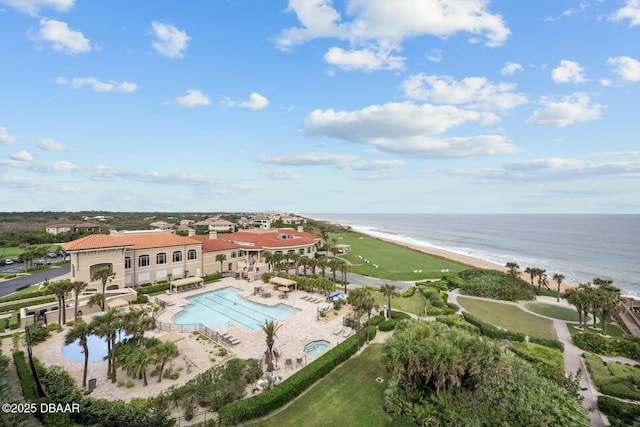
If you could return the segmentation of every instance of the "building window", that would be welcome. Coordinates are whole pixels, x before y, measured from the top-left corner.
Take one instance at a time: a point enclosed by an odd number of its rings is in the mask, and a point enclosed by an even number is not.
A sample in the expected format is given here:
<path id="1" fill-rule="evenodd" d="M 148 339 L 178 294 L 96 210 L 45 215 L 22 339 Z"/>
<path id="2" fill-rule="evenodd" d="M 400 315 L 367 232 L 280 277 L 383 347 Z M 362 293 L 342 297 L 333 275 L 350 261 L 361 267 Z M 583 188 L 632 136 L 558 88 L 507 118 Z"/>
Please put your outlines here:
<path id="1" fill-rule="evenodd" d="M 311 253 L 311 247 L 307 247 L 307 251 L 306 249 L 307 254 Z"/>
<path id="2" fill-rule="evenodd" d="M 197 258 L 197 251 L 193 249 L 192 249 L 188 251 L 188 260 L 196 260 Z"/>
<path id="3" fill-rule="evenodd" d="M 150 265 L 149 256 L 150 255 L 140 255 L 138 259 L 138 267 L 145 267 Z"/>
<path id="4" fill-rule="evenodd" d="M 302 255 L 304 255 L 305 251 L 305 250 L 304 248 L 300 248 L 299 250 L 299 254 Z"/>
<path id="5" fill-rule="evenodd" d="M 131 269 L 131 257 L 125 257 L 125 269 Z"/>
<path id="6" fill-rule="evenodd" d="M 158 253 L 156 257 L 156 264 L 166 264 L 167 262 L 167 260 L 166 253 Z"/>
<path id="7" fill-rule="evenodd" d="M 173 253 L 173 262 L 178 262 L 182 261 L 182 252 L 180 251 L 176 251 L 174 252 Z"/>
<path id="8" fill-rule="evenodd" d="M 231 253 L 231 258 L 236 258 L 236 253 L 237 252 L 233 251 Z"/>

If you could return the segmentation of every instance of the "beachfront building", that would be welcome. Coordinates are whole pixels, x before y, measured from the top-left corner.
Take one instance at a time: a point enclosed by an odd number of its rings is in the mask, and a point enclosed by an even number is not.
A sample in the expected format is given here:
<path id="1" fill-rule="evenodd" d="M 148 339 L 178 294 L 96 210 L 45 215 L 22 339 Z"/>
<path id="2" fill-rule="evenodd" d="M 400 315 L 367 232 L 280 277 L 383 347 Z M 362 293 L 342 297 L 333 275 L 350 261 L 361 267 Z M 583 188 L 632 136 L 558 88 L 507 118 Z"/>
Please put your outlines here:
<path id="1" fill-rule="evenodd" d="M 219 272 L 226 272 L 245 277 L 244 272 L 251 271 L 259 272 L 264 263 L 264 251 L 286 254 L 295 254 L 314 258 L 322 238 L 306 232 L 300 226 L 298 230 L 290 229 L 258 229 L 218 235 L 216 231 L 211 231 L 208 236 L 180 236 L 168 231 L 151 230 L 114 232 L 110 234 L 95 234 L 62 244 L 62 249 L 70 255 L 72 280 L 83 281 L 89 284 L 87 292 L 101 292 L 101 282 L 90 280 L 99 268 L 109 267 L 114 274 L 106 289 L 112 290 L 165 280 L 204 275 Z"/>

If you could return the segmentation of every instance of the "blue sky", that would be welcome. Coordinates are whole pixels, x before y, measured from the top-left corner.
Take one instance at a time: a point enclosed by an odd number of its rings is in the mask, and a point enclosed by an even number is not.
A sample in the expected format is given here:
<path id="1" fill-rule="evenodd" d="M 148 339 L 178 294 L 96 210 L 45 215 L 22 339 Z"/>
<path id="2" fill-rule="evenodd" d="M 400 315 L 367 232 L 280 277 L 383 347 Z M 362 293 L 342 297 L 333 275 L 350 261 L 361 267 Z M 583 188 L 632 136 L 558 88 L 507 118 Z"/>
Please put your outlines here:
<path id="1" fill-rule="evenodd" d="M 640 212 L 640 0 L 605 1 L 363 0 L 227 0 L 192 2 L 166 1 L 0 0 L 0 209 L 4 211 L 51 210 L 175 211 L 412 212 L 438 213 L 555 212 Z"/>

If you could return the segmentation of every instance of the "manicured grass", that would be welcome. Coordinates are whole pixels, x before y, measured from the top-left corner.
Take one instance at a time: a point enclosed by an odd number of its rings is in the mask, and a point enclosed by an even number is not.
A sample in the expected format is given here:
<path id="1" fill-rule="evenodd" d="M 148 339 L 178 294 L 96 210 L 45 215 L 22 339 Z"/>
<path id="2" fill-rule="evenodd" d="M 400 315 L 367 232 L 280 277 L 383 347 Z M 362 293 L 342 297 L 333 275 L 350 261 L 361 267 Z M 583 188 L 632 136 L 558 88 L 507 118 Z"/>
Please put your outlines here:
<path id="1" fill-rule="evenodd" d="M 573 322 L 579 322 L 579 317 L 577 312 L 575 309 L 556 305 L 543 303 L 532 302 L 524 304 L 527 309 L 538 314 L 556 319 Z"/>
<path id="2" fill-rule="evenodd" d="M 335 238 L 337 243 L 351 245 L 351 252 L 340 256 L 352 264 L 352 272 L 363 275 L 391 280 L 416 281 L 427 279 L 436 279 L 441 277 L 443 268 L 453 273 L 469 268 L 456 262 L 427 254 L 365 235 L 353 232 L 345 233 L 332 233 L 329 237 L 329 243 Z M 422 273 L 414 273 L 415 270 L 422 270 Z M 364 259 L 371 261 L 367 264 Z M 379 266 L 375 269 L 374 264 Z"/>
<path id="3" fill-rule="evenodd" d="M 609 322 L 607 325 L 607 335 L 614 337 L 622 337 L 627 334 L 618 326 Z M 596 329 L 592 329 L 593 324 L 590 321 L 588 324 L 587 332 L 592 333 L 601 333 L 601 323 L 597 321 Z M 577 325 L 573 325 L 569 324 L 568 326 L 570 334 L 572 335 L 583 332 L 583 330 L 577 328 Z"/>
<path id="4" fill-rule="evenodd" d="M 384 391 L 387 387 L 385 373 L 382 362 L 382 344 L 372 344 L 359 355 L 349 360 L 328 375 L 309 391 L 282 411 L 264 421 L 249 425 L 262 427 L 275 426 L 386 426 L 390 424 L 382 409 Z M 385 378 L 385 383 L 376 382 L 377 377 Z"/>
<path id="5" fill-rule="evenodd" d="M 421 316 L 424 316 L 425 312 L 425 302 L 423 297 L 416 291 L 411 297 L 405 298 L 400 296 L 392 298 L 391 305 L 392 310 L 396 309 Z M 375 299 L 375 303 L 378 305 L 380 310 L 382 310 L 384 305 L 388 305 L 388 298 L 384 296 L 381 292 L 371 291 Z"/>
<path id="6" fill-rule="evenodd" d="M 528 356 L 537 360 L 538 361 L 559 369 L 564 372 L 565 368 L 563 354 L 560 350 L 551 348 L 534 343 L 524 342 L 512 342 L 512 347 L 517 350 L 528 355 Z"/>
<path id="7" fill-rule="evenodd" d="M 20 256 L 24 251 L 22 248 L 14 246 L 15 247 L 0 247 L 0 258 L 16 258 Z M 59 245 L 57 244 L 52 244 L 50 245 L 36 245 L 39 246 L 47 246 L 49 252 L 54 252 L 58 249 Z"/>
<path id="8" fill-rule="evenodd" d="M 463 297 L 458 296 L 457 300 L 464 309 L 481 320 L 506 329 L 526 334 L 526 335 L 544 338 L 557 339 L 557 337 L 551 320 L 541 318 L 535 315 L 527 313 L 522 310 L 515 305 L 509 304 Z"/>

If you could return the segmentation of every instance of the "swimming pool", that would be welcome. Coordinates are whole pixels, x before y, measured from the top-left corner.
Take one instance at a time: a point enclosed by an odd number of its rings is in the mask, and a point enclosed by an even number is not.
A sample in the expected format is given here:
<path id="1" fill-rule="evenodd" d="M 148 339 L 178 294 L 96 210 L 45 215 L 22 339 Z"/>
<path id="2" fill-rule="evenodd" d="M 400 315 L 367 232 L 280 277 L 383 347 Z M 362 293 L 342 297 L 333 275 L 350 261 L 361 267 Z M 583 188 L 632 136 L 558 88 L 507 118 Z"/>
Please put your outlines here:
<path id="1" fill-rule="evenodd" d="M 299 310 L 286 304 L 268 305 L 257 303 L 247 300 L 240 295 L 240 290 L 232 287 L 227 287 L 217 290 L 185 298 L 191 303 L 173 317 L 173 323 L 179 325 L 187 325 L 199 323 L 220 328 L 233 324 L 250 331 L 258 330 L 265 320 L 277 321 L 289 316 L 298 312 Z"/>
<path id="2" fill-rule="evenodd" d="M 89 351 L 89 362 L 98 362 L 103 360 L 107 355 L 107 347 L 106 338 L 101 338 L 94 335 L 87 336 L 87 344 Z M 79 339 L 72 343 L 61 347 L 61 353 L 64 358 L 70 361 L 77 362 L 84 362 L 84 355 L 83 350 L 79 343 Z M 115 341 L 119 342 L 124 339 L 128 338 L 123 332 L 121 336 L 117 336 Z"/>
<path id="3" fill-rule="evenodd" d="M 304 348 L 304 353 L 311 355 L 315 355 L 320 354 L 327 350 L 330 345 L 329 341 L 323 340 L 318 340 L 307 343 Z"/>

